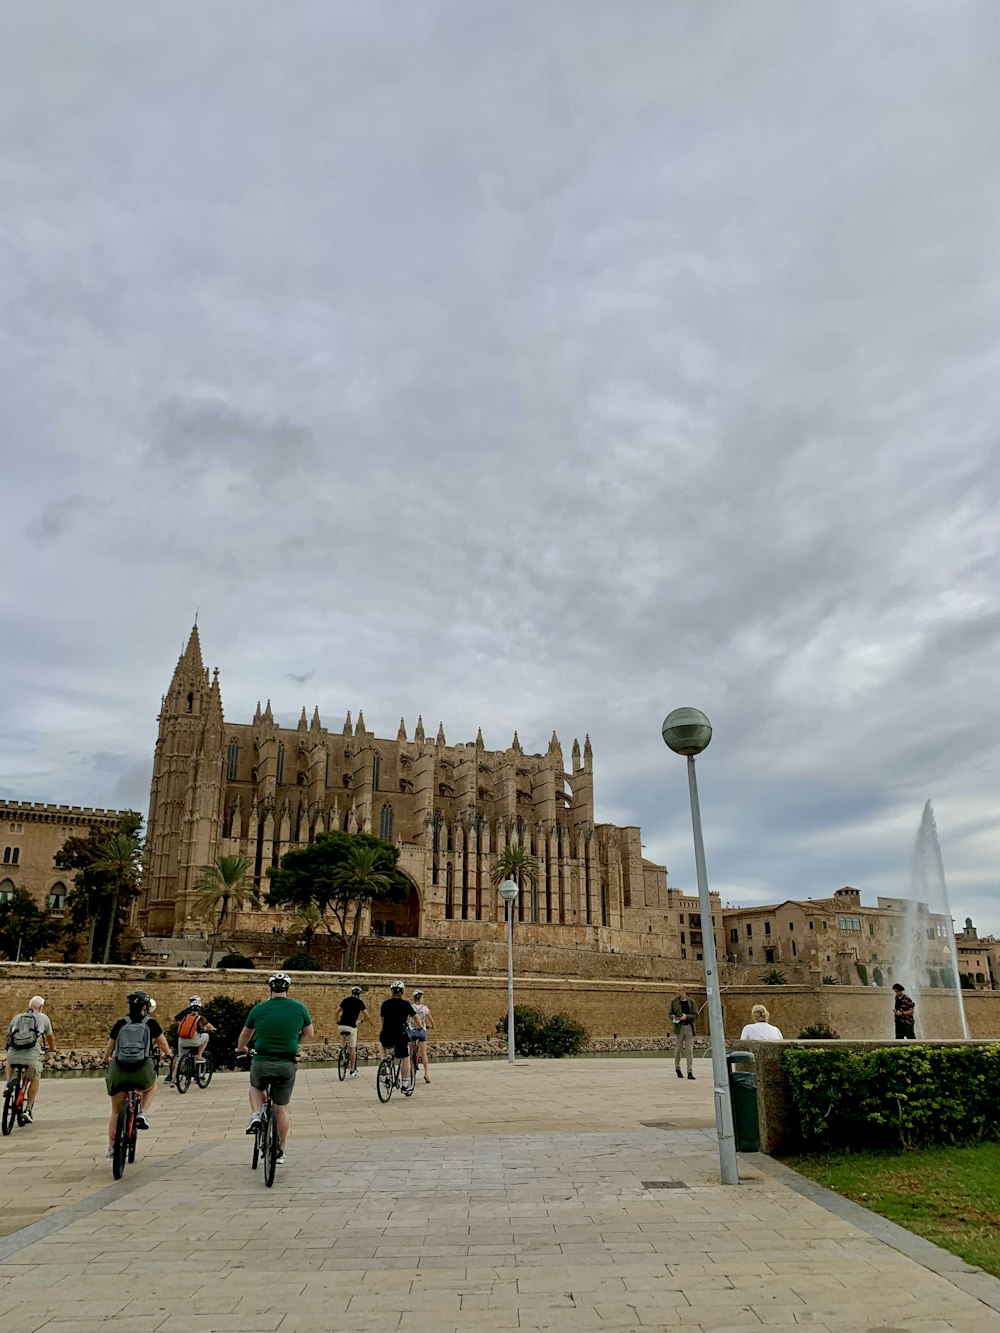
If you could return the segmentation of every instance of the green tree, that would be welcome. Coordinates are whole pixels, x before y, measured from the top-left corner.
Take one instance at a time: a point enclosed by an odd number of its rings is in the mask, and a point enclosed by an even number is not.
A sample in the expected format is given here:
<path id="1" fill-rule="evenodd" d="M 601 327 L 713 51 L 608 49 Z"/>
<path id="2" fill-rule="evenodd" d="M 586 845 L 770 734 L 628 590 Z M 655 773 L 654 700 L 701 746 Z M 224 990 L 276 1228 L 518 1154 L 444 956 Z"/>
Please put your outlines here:
<path id="1" fill-rule="evenodd" d="M 99 947 L 101 960 L 107 962 L 116 950 L 118 936 L 126 923 L 129 909 L 139 890 L 143 843 L 140 834 L 142 818 L 137 812 L 126 811 L 120 815 L 117 826 L 110 836 L 107 828 L 94 825 L 86 835 L 69 837 L 55 855 L 54 864 L 58 869 L 74 872 L 74 887 L 66 898 L 70 929 L 77 934 L 87 933 L 86 962 L 96 961 Z"/>
<path id="2" fill-rule="evenodd" d="M 218 855 L 211 864 L 200 867 L 199 876 L 194 885 L 195 895 L 193 906 L 197 916 L 214 918 L 209 955 L 205 965 L 211 968 L 223 927 L 232 910 L 241 910 L 249 904 L 259 902 L 259 893 L 253 881 L 251 858 L 239 855 Z"/>
<path id="3" fill-rule="evenodd" d="M 531 898 L 530 920 L 537 920 L 537 884 L 541 869 L 539 860 L 527 851 L 520 842 L 514 841 L 495 857 L 490 868 L 491 881 L 494 888 L 498 888 L 506 880 L 513 880 L 523 892 L 526 883 L 530 884 Z"/>
<path id="4" fill-rule="evenodd" d="M 50 911 L 39 908 L 30 894 L 23 886 L 18 886 L 7 900 L 0 903 L 0 949 L 8 959 L 31 959 L 40 950 L 52 943 L 59 936 L 61 927 L 52 917 Z"/>
<path id="5" fill-rule="evenodd" d="M 301 936 L 304 949 L 308 953 L 311 947 L 312 939 L 323 923 L 322 915 L 313 903 L 307 903 L 297 907 L 292 920 L 292 928 L 294 933 Z"/>
<path id="6" fill-rule="evenodd" d="M 327 933 L 342 946 L 342 967 L 352 971 L 356 963 L 365 906 L 382 901 L 404 901 L 410 891 L 410 882 L 397 868 L 399 849 L 369 834 L 332 831 L 320 835 L 309 845 L 291 850 L 282 857 L 280 866 L 268 868 L 269 899 L 272 903 L 297 908 L 313 907 Z"/>

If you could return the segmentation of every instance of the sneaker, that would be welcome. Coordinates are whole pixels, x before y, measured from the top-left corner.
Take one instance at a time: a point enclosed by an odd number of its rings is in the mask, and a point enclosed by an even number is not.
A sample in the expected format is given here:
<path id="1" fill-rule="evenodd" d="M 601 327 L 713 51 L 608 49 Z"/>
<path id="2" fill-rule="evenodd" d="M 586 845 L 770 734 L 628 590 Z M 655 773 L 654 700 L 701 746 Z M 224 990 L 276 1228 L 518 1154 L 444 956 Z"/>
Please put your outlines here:
<path id="1" fill-rule="evenodd" d="M 173 1080 L 169 1075 L 162 1080 L 166 1086 L 173 1086 Z"/>
<path id="2" fill-rule="evenodd" d="M 114 1147 L 108 1147 L 106 1155 L 106 1160 L 113 1160 L 114 1156 Z"/>
<path id="3" fill-rule="evenodd" d="M 675 1072 L 678 1079 L 683 1079 L 683 1073 L 679 1067 L 675 1067 Z"/>
<path id="4" fill-rule="evenodd" d="M 358 1070 L 353 1070 L 348 1073 L 348 1077 L 353 1079 L 358 1077 Z"/>
<path id="5" fill-rule="evenodd" d="M 142 1130 L 148 1130 L 150 1127 L 147 1117 L 144 1113 L 141 1112 L 136 1115 L 136 1128 Z"/>
<path id="6" fill-rule="evenodd" d="M 28 1124 L 33 1123 L 33 1109 L 30 1107 L 25 1107 L 21 1117 L 22 1121 L 22 1124 Z"/>
<path id="7" fill-rule="evenodd" d="M 412 1084 L 404 1086 L 401 1090 L 403 1095 L 407 1097 L 412 1097 L 414 1094 L 414 1088 Z"/>
<path id="8" fill-rule="evenodd" d="M 250 1118 L 246 1128 L 245 1133 L 249 1135 L 256 1133 L 260 1123 L 261 1117 L 260 1113 L 254 1113 Z"/>
<path id="9" fill-rule="evenodd" d="M 692 1081 L 695 1081 L 695 1076 L 692 1072 L 688 1071 L 687 1078 Z"/>
<path id="10" fill-rule="evenodd" d="M 284 1165 L 286 1161 L 285 1154 L 283 1150 L 279 1150 L 278 1154 L 276 1158 L 276 1165 Z"/>

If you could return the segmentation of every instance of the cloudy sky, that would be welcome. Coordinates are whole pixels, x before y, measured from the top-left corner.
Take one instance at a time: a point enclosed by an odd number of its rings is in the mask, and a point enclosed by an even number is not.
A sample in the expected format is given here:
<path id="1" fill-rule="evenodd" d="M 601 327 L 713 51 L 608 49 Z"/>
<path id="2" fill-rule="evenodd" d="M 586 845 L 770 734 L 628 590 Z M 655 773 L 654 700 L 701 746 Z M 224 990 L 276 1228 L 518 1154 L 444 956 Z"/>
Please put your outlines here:
<path id="1" fill-rule="evenodd" d="M 226 3 L 9 3 L 0 48 L 0 387 L 5 576 L 0 583 L 0 796 L 146 809 L 156 710 L 197 607 L 207 662 L 219 665 L 227 716 L 247 721 L 259 696 L 290 720 L 317 703 L 328 726 L 363 706 L 369 728 L 394 737 L 400 716 L 502 748 L 516 726 L 526 750 L 592 735 L 599 818 L 643 826 L 647 856 L 667 862 L 672 883 L 694 885 L 685 772 L 658 735 L 666 711 L 691 703 L 711 715 L 716 735 L 699 768 L 711 882 L 733 903 L 825 894 L 848 882 L 872 895 L 903 892 L 923 801 L 934 799 L 955 915 L 1000 931 L 1000 741 L 997 730 L 1000 299 L 1000 9 L 990 0 L 804 0 L 746 5 L 660 0 Z"/>

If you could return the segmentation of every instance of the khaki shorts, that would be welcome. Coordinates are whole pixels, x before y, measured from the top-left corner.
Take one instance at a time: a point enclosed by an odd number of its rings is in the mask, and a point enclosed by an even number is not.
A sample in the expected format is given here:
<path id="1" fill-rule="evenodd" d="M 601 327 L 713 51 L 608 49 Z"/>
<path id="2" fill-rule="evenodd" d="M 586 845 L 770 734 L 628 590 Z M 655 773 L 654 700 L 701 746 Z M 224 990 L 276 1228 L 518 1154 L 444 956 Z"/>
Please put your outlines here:
<path id="1" fill-rule="evenodd" d="M 348 1045 L 350 1050 L 356 1050 L 357 1046 L 357 1027 L 353 1027 L 345 1025 L 340 1025 L 339 1030 L 340 1034 L 348 1039 Z"/>
<path id="2" fill-rule="evenodd" d="M 19 1051 L 8 1049 L 6 1053 L 7 1062 L 14 1068 L 25 1068 L 30 1070 L 33 1078 L 41 1078 L 43 1066 L 41 1054 L 36 1051 Z"/>
<path id="3" fill-rule="evenodd" d="M 264 1091 L 270 1081 L 273 1101 L 277 1106 L 287 1106 L 291 1100 L 296 1074 L 296 1063 L 293 1059 L 254 1055 L 251 1065 L 250 1078 L 251 1086 L 259 1091 Z"/>

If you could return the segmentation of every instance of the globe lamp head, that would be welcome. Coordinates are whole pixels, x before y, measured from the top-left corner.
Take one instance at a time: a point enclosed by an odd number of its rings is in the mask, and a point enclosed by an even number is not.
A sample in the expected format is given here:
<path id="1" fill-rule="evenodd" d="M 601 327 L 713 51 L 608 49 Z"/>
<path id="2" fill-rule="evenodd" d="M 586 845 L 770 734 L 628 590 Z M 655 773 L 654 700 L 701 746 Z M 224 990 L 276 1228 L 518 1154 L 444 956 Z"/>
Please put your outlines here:
<path id="1" fill-rule="evenodd" d="M 675 753 L 687 756 L 698 755 L 707 747 L 712 737 L 712 726 L 706 715 L 698 709 L 686 707 L 673 710 L 665 719 L 662 726 L 662 735 L 665 743 Z"/>

